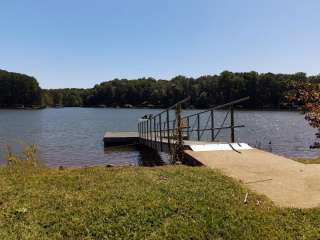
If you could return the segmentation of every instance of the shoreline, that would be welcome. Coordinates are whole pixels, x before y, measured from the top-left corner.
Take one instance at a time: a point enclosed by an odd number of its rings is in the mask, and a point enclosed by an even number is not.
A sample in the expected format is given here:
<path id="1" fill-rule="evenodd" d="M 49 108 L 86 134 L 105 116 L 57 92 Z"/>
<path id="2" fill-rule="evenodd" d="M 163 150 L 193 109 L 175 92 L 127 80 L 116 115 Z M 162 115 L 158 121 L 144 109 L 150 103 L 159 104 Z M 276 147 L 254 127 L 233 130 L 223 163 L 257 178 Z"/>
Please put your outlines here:
<path id="1" fill-rule="evenodd" d="M 139 110 L 143 109 L 150 110 L 164 110 L 167 108 L 149 107 L 117 107 L 107 106 L 103 107 L 95 106 L 65 106 L 61 107 L 45 106 L 35 108 L 29 107 L 22 108 L 6 107 L 0 107 L 0 110 L 34 110 L 53 109 L 74 108 L 83 108 L 100 109 L 98 108 L 105 109 L 113 109 L 117 110 L 118 109 Z M 236 111 L 270 111 L 289 112 L 300 112 L 300 110 L 299 109 L 287 108 L 271 108 L 266 107 L 262 108 L 235 108 Z M 207 110 L 207 108 L 185 108 L 182 110 L 189 110 L 187 111 L 198 110 Z M 227 109 L 222 109 L 220 110 L 214 110 L 217 111 L 222 111 Z"/>

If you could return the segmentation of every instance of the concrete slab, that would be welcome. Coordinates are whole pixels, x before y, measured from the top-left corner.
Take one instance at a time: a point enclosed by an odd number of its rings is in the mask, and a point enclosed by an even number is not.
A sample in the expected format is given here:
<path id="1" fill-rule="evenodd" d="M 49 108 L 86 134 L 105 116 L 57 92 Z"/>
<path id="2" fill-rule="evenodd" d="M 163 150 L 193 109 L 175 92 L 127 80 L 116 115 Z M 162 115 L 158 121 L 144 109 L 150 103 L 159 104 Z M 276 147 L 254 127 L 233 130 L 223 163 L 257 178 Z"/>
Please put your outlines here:
<path id="1" fill-rule="evenodd" d="M 283 207 L 310 208 L 320 206 L 320 165 L 307 165 L 270 153 L 256 149 L 237 152 L 235 151 L 207 151 L 197 152 L 190 150 L 184 151 L 188 156 L 208 167 L 221 170 L 225 174 L 238 180 L 252 190 L 265 195 L 271 199 L 277 205 Z"/>

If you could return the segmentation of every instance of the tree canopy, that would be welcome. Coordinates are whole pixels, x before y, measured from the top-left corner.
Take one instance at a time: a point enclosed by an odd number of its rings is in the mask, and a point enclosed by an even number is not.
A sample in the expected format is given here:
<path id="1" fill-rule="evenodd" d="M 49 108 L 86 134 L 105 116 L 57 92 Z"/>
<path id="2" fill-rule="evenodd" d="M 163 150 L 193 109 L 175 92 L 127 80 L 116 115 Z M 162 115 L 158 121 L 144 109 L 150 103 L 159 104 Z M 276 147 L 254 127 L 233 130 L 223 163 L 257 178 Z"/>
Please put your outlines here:
<path id="1" fill-rule="evenodd" d="M 130 80 L 126 79 L 116 79 L 100 83 L 89 89 L 41 89 L 36 79 L 27 75 L 9 72 L 0 70 L 0 106 L 4 107 L 13 106 L 17 104 L 29 105 L 36 104 L 42 104 L 50 106 L 61 105 L 72 107 L 84 106 L 91 107 L 97 106 L 120 107 L 167 107 L 188 96 L 191 96 L 191 100 L 190 107 L 199 108 L 204 108 L 227 102 L 241 97 L 250 96 L 250 101 L 243 103 L 243 108 L 289 108 L 295 105 L 286 98 L 288 91 L 292 90 L 297 83 L 304 85 L 305 84 L 316 85 L 320 84 L 320 76 L 309 76 L 301 72 L 293 74 L 281 74 L 249 72 L 233 72 L 225 71 L 218 75 L 208 75 L 197 78 L 192 78 L 184 76 L 177 76 L 169 80 L 149 78 L 143 78 Z"/>
<path id="2" fill-rule="evenodd" d="M 40 105 L 42 100 L 41 93 L 41 89 L 36 79 L 32 77 L 22 74 L 9 72 L 2 70 L 0 70 L 0 107 L 10 107 L 18 105 Z"/>

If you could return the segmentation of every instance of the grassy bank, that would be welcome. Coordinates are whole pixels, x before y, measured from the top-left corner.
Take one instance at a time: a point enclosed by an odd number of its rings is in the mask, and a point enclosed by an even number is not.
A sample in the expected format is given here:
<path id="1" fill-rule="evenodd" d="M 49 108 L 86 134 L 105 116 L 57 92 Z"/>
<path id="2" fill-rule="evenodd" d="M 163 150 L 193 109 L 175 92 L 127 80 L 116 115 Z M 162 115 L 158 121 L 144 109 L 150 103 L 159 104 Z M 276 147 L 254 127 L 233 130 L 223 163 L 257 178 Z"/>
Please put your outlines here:
<path id="1" fill-rule="evenodd" d="M 248 203 L 244 203 L 245 196 L 248 191 L 235 181 L 216 172 L 203 167 L 172 166 L 153 168 L 137 168 L 133 167 L 117 168 L 96 167 L 92 168 L 56 170 L 13 166 L 0 168 L 0 239 L 318 239 L 320 235 L 320 209 L 303 210 L 295 209 L 280 209 L 273 206 L 269 201 L 262 197 L 249 192 Z"/>
<path id="2" fill-rule="evenodd" d="M 299 159 L 296 161 L 306 164 L 320 164 L 320 157 L 312 159 Z"/>

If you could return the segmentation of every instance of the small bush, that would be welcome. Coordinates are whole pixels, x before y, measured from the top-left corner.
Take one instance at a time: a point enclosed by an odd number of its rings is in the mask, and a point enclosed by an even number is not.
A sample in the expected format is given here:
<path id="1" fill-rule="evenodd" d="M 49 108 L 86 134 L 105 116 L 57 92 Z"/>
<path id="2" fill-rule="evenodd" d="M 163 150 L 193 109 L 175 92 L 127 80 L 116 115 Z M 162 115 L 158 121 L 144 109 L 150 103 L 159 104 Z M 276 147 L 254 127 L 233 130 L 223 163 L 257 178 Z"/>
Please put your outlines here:
<path id="1" fill-rule="evenodd" d="M 37 148 L 36 145 L 32 144 L 25 144 L 23 147 L 21 156 L 18 155 L 13 152 L 10 146 L 7 146 L 7 150 L 5 159 L 7 160 L 8 164 L 8 166 L 13 167 L 21 166 L 24 167 L 36 167 L 39 165 L 38 162 Z"/>

